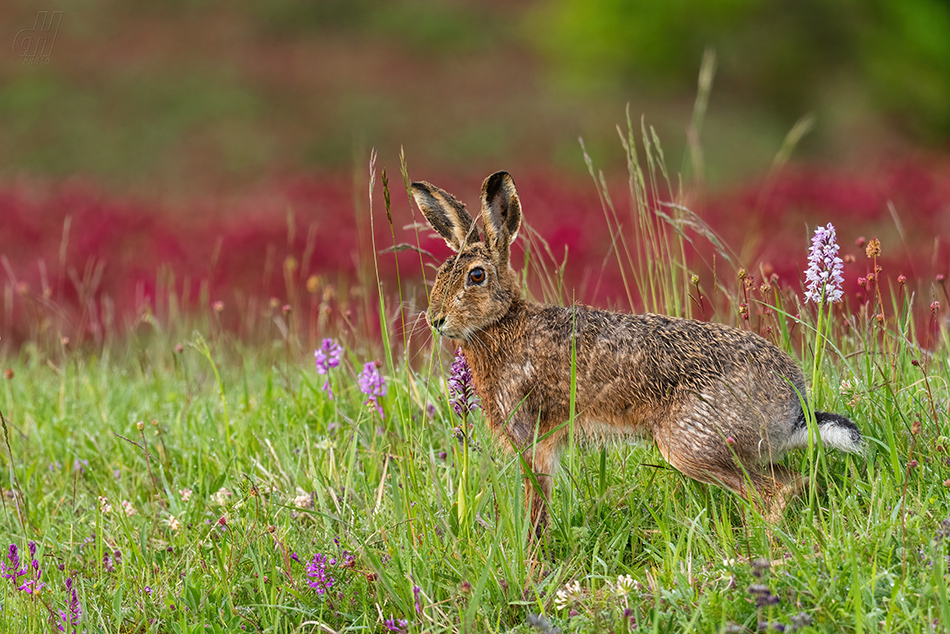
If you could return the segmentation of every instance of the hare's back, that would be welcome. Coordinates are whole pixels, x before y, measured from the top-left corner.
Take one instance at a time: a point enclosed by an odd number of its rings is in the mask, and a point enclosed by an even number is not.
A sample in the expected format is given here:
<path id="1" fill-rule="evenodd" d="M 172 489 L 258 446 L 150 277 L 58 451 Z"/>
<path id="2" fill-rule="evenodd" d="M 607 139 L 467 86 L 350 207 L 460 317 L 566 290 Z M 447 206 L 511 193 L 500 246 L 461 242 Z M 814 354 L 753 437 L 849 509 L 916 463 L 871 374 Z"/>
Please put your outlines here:
<path id="1" fill-rule="evenodd" d="M 804 377 L 798 364 L 786 353 L 756 333 L 721 324 L 652 314 L 638 315 L 621 315 L 619 321 L 632 335 L 624 340 L 644 363 L 658 373 L 678 376 L 680 381 L 696 381 L 699 385 L 725 378 L 737 379 L 743 377 L 760 383 L 764 388 L 783 386 L 783 392 L 797 389 L 804 393 Z"/>
<path id="2" fill-rule="evenodd" d="M 565 359 L 576 358 L 579 375 L 603 382 L 621 379 L 647 395 L 660 399 L 683 392 L 702 392 L 705 387 L 725 381 L 757 385 L 756 392 L 764 391 L 776 397 L 786 398 L 797 392 L 804 394 L 804 377 L 800 368 L 789 355 L 755 333 L 720 324 L 653 314 L 638 315 L 597 310 L 579 306 L 563 309 L 552 309 L 541 315 L 546 335 L 541 336 L 552 341 L 545 346 L 556 348 Z"/>

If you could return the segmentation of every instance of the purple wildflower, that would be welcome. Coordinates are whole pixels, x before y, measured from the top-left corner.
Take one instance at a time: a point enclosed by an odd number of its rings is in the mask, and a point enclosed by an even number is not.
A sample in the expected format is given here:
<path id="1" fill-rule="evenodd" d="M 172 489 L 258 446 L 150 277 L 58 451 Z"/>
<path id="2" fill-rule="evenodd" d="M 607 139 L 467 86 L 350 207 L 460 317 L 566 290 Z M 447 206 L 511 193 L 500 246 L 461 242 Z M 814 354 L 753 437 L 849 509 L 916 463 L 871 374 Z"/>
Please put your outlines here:
<path id="1" fill-rule="evenodd" d="M 408 625 L 408 621 L 404 619 L 397 619 L 394 617 L 390 617 L 389 619 L 385 620 L 383 624 L 385 628 L 392 632 L 396 632 L 399 633 L 407 631 Z"/>
<path id="2" fill-rule="evenodd" d="M 456 413 L 463 418 L 470 412 L 480 408 L 479 400 L 474 390 L 473 379 L 470 367 L 462 350 L 458 347 L 451 369 L 451 375 L 448 381 L 450 396 L 450 403 Z"/>
<path id="3" fill-rule="evenodd" d="M 18 553 L 18 547 L 14 544 L 10 544 L 8 551 L 8 558 L 12 565 L 12 569 L 16 570 L 19 566 L 20 561 Z M 5 576 L 5 578 L 11 578 L 6 576 Z M 6 565 L 4 564 L 0 564 L 1 565 Z"/>
<path id="4" fill-rule="evenodd" d="M 779 597 L 771 593 L 770 589 L 765 584 L 754 584 L 749 586 L 748 591 L 754 598 L 758 608 L 762 608 L 780 603 Z"/>
<path id="5" fill-rule="evenodd" d="M 415 607 L 417 614 L 421 614 L 420 598 L 421 590 L 420 586 L 414 585 L 413 587 L 413 591 Z"/>
<path id="6" fill-rule="evenodd" d="M 79 626 L 81 621 L 82 611 L 76 588 L 74 587 L 72 577 L 66 579 L 66 586 L 67 590 L 70 594 L 70 600 L 67 606 L 68 612 L 59 610 L 60 620 L 57 626 L 58 631 L 66 633 L 75 633 L 79 631 Z"/>
<path id="7" fill-rule="evenodd" d="M 318 374 L 324 375 L 328 375 L 329 369 L 334 368 L 339 366 L 342 352 L 341 346 L 332 339 L 326 337 L 315 351 L 316 370 Z M 333 400 L 333 395 L 331 385 L 328 377 L 322 389 L 327 393 L 330 400 Z"/>
<path id="8" fill-rule="evenodd" d="M 806 273 L 807 289 L 804 296 L 806 301 L 813 301 L 818 304 L 825 303 L 840 302 L 843 295 L 842 285 L 844 280 L 841 273 L 843 269 L 843 262 L 837 255 L 839 247 L 836 241 L 836 232 L 833 224 L 829 223 L 824 227 L 819 226 L 815 231 L 809 253 L 809 267 Z"/>
<path id="9" fill-rule="evenodd" d="M 18 582 L 19 578 L 27 574 L 28 570 L 26 567 L 21 568 L 21 562 L 16 544 L 10 544 L 7 554 L 9 565 L 4 561 L 0 561 L 0 577 L 10 580 L 16 585 Z"/>
<path id="10" fill-rule="evenodd" d="M 44 588 L 46 584 L 41 579 L 42 571 L 39 566 L 39 561 L 35 559 L 35 543 L 31 542 L 31 562 L 29 571 L 32 572 L 31 577 L 16 589 L 31 594 L 38 592 Z"/>
<path id="11" fill-rule="evenodd" d="M 39 562 L 35 556 L 37 546 L 35 542 L 29 542 L 29 548 L 31 560 L 28 565 L 24 562 L 22 566 L 18 548 L 15 544 L 10 544 L 7 553 L 8 565 L 6 561 L 0 561 L 0 578 L 8 579 L 15 585 L 17 590 L 30 594 L 40 591 L 46 584 L 41 580 L 42 572 L 39 566 Z"/>
<path id="12" fill-rule="evenodd" d="M 379 401 L 379 397 L 386 395 L 386 387 L 385 382 L 378 369 L 379 362 L 367 362 L 364 366 L 363 370 L 358 376 L 358 380 L 361 392 L 367 395 L 366 405 L 375 405 L 381 417 L 384 417 L 383 408 Z"/>
<path id="13" fill-rule="evenodd" d="M 326 569 L 328 562 L 326 556 L 321 553 L 317 553 L 307 565 L 306 570 L 307 574 L 312 580 L 308 582 L 309 586 L 317 591 L 318 594 L 323 594 L 334 585 L 334 579 L 326 575 Z"/>

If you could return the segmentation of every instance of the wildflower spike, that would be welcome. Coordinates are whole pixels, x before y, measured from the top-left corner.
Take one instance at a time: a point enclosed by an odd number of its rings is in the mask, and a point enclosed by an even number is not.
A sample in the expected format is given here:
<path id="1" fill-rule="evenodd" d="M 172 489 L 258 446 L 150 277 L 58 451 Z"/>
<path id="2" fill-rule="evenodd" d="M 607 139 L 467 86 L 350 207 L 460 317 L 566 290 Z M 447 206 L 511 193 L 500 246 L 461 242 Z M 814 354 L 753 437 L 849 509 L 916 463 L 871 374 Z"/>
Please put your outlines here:
<path id="1" fill-rule="evenodd" d="M 315 350 L 315 360 L 317 373 L 323 375 L 328 375 L 329 369 L 338 367 L 340 362 L 342 351 L 341 346 L 332 339 L 326 338 L 322 340 L 320 347 Z M 330 400 L 334 399 L 329 379 L 328 377 L 322 389 L 327 393 Z"/>
<path id="2" fill-rule="evenodd" d="M 825 303 L 840 302 L 843 295 L 842 285 L 844 280 L 841 273 L 843 269 L 843 261 L 837 256 L 839 249 L 836 239 L 836 232 L 833 224 L 829 223 L 824 227 L 819 226 L 815 231 L 809 255 L 809 267 L 806 274 L 807 288 L 804 297 L 806 301 L 813 301 L 818 304 Z"/>

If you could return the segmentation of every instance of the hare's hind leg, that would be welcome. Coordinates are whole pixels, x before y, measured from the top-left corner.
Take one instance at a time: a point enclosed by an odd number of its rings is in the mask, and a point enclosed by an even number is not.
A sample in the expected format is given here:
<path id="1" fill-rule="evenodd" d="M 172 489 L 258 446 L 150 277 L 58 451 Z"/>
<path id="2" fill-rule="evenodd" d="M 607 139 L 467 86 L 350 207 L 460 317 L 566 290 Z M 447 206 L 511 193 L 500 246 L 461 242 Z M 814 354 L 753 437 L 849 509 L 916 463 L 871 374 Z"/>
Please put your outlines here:
<path id="1" fill-rule="evenodd" d="M 771 481 L 770 494 L 767 507 L 763 507 L 763 514 L 768 522 L 777 523 L 781 520 L 784 509 L 791 500 L 799 496 L 804 488 L 808 483 L 808 479 L 802 477 L 799 473 L 780 465 L 770 464 L 765 466 L 766 473 L 765 478 Z"/>
<path id="2" fill-rule="evenodd" d="M 685 475 L 700 482 L 719 485 L 756 504 L 768 522 L 780 521 L 785 504 L 803 488 L 801 476 L 779 465 L 768 465 L 765 470 L 751 462 L 743 463 L 733 454 L 726 443 L 722 443 L 723 449 L 718 450 L 702 442 L 680 442 L 673 436 L 659 434 L 654 438 L 662 455 L 672 466 Z"/>

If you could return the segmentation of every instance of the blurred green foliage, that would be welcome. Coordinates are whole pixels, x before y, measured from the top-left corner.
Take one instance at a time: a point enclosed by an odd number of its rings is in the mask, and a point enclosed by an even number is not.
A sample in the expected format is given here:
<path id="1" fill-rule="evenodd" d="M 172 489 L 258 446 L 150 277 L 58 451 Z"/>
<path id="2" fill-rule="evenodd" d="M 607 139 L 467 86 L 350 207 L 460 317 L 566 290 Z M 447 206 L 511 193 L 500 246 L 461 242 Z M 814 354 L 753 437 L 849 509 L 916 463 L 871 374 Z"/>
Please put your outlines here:
<path id="1" fill-rule="evenodd" d="M 640 90 L 692 93 L 703 49 L 714 48 L 719 59 L 718 89 L 744 101 L 758 103 L 778 113 L 796 118 L 816 107 L 840 82 L 855 82 L 869 100 L 895 118 L 898 125 L 925 142 L 934 143 L 950 137 L 950 4 L 943 0 L 675 0 L 666 3 L 650 0 L 553 0 L 540 4 L 526 22 L 532 39 L 553 63 L 557 75 L 566 83 L 584 91 L 597 84 L 634 83 Z"/>
<path id="2" fill-rule="evenodd" d="M 19 168 L 64 176 L 80 171 L 102 175 L 118 174 L 147 176 L 165 161 L 189 170 L 204 157 L 182 156 L 182 145 L 185 139 L 223 163 L 217 168 L 240 173 L 260 169 L 268 157 L 267 138 L 245 124 L 265 115 L 263 96 L 228 74 L 196 72 L 141 75 L 134 72 L 113 73 L 107 82 L 84 83 L 71 76 L 57 72 L 55 68 L 38 73 L 24 73 L 7 81 L 0 91 L 0 119 L 14 123 L 0 127 L 0 141 L 16 151 L 11 158 Z"/>
<path id="3" fill-rule="evenodd" d="M 421 51 L 444 54 L 459 51 L 483 50 L 498 38 L 498 16 L 494 16 L 474 4 L 460 3 L 435 3 L 424 0 L 392 0 L 385 2 L 374 0 L 322 0 L 318 2 L 300 2 L 296 0 L 270 0 L 251 4 L 250 8 L 260 28 L 278 36 L 295 35 L 311 36 L 316 33 L 332 31 L 340 32 L 365 33 L 392 38 Z"/>

